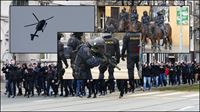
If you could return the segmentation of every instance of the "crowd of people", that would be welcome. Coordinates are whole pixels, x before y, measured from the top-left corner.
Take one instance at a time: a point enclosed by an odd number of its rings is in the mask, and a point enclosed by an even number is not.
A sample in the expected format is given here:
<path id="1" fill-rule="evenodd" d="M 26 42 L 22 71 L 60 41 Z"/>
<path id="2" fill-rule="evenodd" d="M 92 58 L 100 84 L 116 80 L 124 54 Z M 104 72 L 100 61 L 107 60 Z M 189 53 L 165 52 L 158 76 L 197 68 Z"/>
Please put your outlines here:
<path id="1" fill-rule="evenodd" d="M 148 89 L 151 90 L 151 86 L 153 85 L 156 87 L 170 85 L 174 86 L 175 85 L 188 84 L 190 85 L 196 83 L 200 80 L 200 67 L 199 63 L 193 62 L 189 63 L 183 62 L 170 63 L 172 62 L 165 63 L 161 62 L 162 63 L 146 63 L 142 65 L 143 86 L 143 88 L 144 92 L 145 91 L 148 84 Z"/>
<path id="2" fill-rule="evenodd" d="M 95 99 L 99 93 L 99 96 L 104 95 L 115 92 L 117 90 L 125 92 L 121 94 L 132 92 L 130 86 L 128 79 L 118 79 L 114 80 L 96 79 L 90 80 L 90 84 L 87 80 L 65 79 L 60 79 L 57 73 L 57 67 L 52 64 L 47 65 L 39 63 L 26 64 L 26 63 L 21 64 L 19 63 L 15 64 L 15 60 L 11 60 L 11 64 L 5 64 L 2 69 L 3 73 L 5 73 L 5 79 L 6 83 L 5 90 L 6 90 L 4 94 L 10 97 L 14 98 L 15 96 L 19 96 L 24 95 L 24 97 L 32 97 L 36 94 L 46 96 L 65 96 L 63 97 L 71 96 L 75 96 L 82 97 L 87 95 L 88 99 L 92 94 Z M 151 90 L 152 86 L 155 87 L 172 86 L 186 84 L 190 85 L 195 83 L 199 83 L 200 79 L 200 67 L 199 63 L 192 62 L 192 63 L 181 62 L 175 63 L 159 63 L 146 63 L 142 65 L 142 79 L 138 80 L 136 79 L 134 83 L 137 89 L 141 87 L 143 91 Z M 78 80 L 81 83 L 77 83 Z M 92 93 L 86 93 L 90 91 Z"/>

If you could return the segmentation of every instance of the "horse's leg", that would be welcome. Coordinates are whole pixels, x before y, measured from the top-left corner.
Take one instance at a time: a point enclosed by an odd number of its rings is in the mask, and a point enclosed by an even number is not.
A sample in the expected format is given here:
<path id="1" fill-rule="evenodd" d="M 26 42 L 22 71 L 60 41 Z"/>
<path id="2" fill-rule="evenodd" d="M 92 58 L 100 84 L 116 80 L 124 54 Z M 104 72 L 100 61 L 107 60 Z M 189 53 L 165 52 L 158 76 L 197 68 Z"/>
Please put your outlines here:
<path id="1" fill-rule="evenodd" d="M 167 37 L 164 43 L 165 47 L 165 49 L 167 49 L 168 39 Z"/>
<path id="2" fill-rule="evenodd" d="M 172 50 L 172 37 L 170 35 L 168 39 L 169 41 L 169 50 Z"/>
<path id="3" fill-rule="evenodd" d="M 158 36 L 157 35 L 157 39 L 158 43 L 157 41 L 158 44 L 157 44 L 159 52 L 161 50 L 160 47 L 160 38 L 162 37 Z"/>

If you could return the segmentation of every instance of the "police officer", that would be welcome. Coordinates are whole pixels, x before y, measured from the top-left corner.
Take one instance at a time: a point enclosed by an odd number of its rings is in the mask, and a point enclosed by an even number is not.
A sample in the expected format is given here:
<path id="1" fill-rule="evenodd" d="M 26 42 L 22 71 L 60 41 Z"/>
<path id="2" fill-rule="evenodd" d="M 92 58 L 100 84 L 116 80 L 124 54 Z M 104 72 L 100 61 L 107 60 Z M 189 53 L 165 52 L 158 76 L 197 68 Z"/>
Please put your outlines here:
<path id="1" fill-rule="evenodd" d="M 131 22 L 135 24 L 138 20 L 138 15 L 137 10 L 138 9 L 134 8 L 131 13 Z"/>
<path id="2" fill-rule="evenodd" d="M 91 97 L 91 96 L 94 85 L 90 84 L 92 83 L 92 79 L 91 68 L 98 66 L 102 60 L 100 57 L 105 51 L 105 43 L 103 39 L 104 38 L 97 38 L 93 40 L 81 45 L 78 50 L 77 53 L 74 64 L 75 64 L 75 79 L 78 79 L 87 80 L 89 92 L 88 98 Z M 80 95 L 80 86 L 77 91 L 77 95 Z M 96 94 L 93 96 L 96 97 Z M 94 91 L 93 92 L 94 93 Z"/>
<path id="3" fill-rule="evenodd" d="M 83 43 L 81 39 L 82 39 L 83 33 L 84 32 L 74 32 L 70 37 L 67 43 L 67 44 L 69 51 L 70 58 L 72 71 L 73 71 L 72 74 L 74 78 L 75 78 L 74 76 L 75 70 L 74 66 L 74 62 L 76 55 L 78 47 L 79 45 Z M 75 84 L 73 84 L 75 87 L 74 88 L 78 87 L 77 86 L 78 85 L 80 87 L 81 80 L 76 80 L 76 78 L 73 83 Z M 71 89 L 69 90 L 73 90 L 71 88 L 71 85 L 68 85 L 72 83 L 70 80 L 66 80 L 69 81 L 65 83 L 69 84 L 65 86 L 67 86 Z M 78 82 L 79 84 L 77 84 Z M 73 93 L 72 94 L 73 96 Z"/>
<path id="4" fill-rule="evenodd" d="M 119 20 L 121 21 L 122 20 L 127 21 L 128 19 L 128 13 L 126 12 L 126 8 L 124 7 L 121 11 L 121 13 L 119 15 Z"/>
<path id="5" fill-rule="evenodd" d="M 127 66 L 129 79 L 129 83 L 131 88 L 131 90 L 133 93 L 135 89 L 134 80 L 134 66 L 136 65 L 138 71 L 139 69 L 139 64 L 138 66 L 139 58 L 139 42 L 138 33 L 127 33 L 124 35 L 123 42 L 122 53 L 122 57 L 121 57 L 124 62 L 125 60 L 125 53 L 127 50 Z"/>
<path id="6" fill-rule="evenodd" d="M 68 68 L 68 64 L 66 58 L 64 54 L 64 45 L 60 40 L 63 36 L 63 34 L 62 33 L 58 33 L 58 65 L 59 63 L 60 65 L 62 60 L 64 63 L 66 68 Z M 60 66 L 58 67 L 62 66 L 61 64 Z"/>
<path id="7" fill-rule="evenodd" d="M 62 60 L 64 62 L 65 66 L 65 68 L 68 68 L 68 65 L 67 60 L 64 54 L 64 45 L 60 40 L 63 36 L 63 34 L 62 33 L 58 33 L 57 37 L 58 39 L 58 56 L 57 71 L 58 71 L 57 74 L 59 78 L 61 86 L 61 92 L 60 96 L 63 96 L 63 91 L 64 83 L 63 79 L 64 71 L 63 73 L 64 69 L 62 65 Z"/>
<path id="8" fill-rule="evenodd" d="M 147 11 L 144 11 L 143 14 L 141 21 L 142 19 L 142 25 L 144 26 L 148 26 L 150 22 L 150 18 L 147 13 Z"/>
<path id="9" fill-rule="evenodd" d="M 157 12 L 156 22 L 155 20 L 155 22 L 158 27 L 160 27 L 164 35 L 164 39 L 166 39 L 166 33 L 164 23 L 164 16 L 162 12 L 163 11 L 161 11 Z"/>
<path id="10" fill-rule="evenodd" d="M 114 58 L 117 64 L 120 62 L 120 54 L 119 41 L 110 34 L 107 34 L 103 36 L 103 38 L 105 41 L 106 48 L 105 53 L 111 57 Z M 108 81 L 109 85 L 110 93 L 114 92 L 115 88 L 114 76 L 113 72 L 114 74 L 114 66 L 110 64 L 106 63 L 104 63 L 99 66 L 100 75 L 99 73 L 99 78 L 100 80 L 104 79 L 104 73 L 107 69 L 108 68 L 109 75 L 108 79 L 109 79 Z"/>

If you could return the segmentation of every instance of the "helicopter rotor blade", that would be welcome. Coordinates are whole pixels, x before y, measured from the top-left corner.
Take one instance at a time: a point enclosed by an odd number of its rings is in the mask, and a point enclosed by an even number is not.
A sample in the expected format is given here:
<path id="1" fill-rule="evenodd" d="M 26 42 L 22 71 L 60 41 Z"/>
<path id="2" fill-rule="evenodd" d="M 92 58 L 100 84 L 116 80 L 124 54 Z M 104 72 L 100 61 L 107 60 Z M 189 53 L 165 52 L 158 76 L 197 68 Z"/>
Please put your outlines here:
<path id="1" fill-rule="evenodd" d="M 23 27 L 29 27 L 30 26 L 37 25 L 39 23 L 35 23 L 33 24 L 26 25 Z"/>
<path id="2" fill-rule="evenodd" d="M 38 22 L 39 22 L 39 20 L 34 13 L 32 13 Z"/>
<path id="3" fill-rule="evenodd" d="M 46 21 L 51 19 L 55 17 L 53 16 L 47 19 L 45 19 Z"/>

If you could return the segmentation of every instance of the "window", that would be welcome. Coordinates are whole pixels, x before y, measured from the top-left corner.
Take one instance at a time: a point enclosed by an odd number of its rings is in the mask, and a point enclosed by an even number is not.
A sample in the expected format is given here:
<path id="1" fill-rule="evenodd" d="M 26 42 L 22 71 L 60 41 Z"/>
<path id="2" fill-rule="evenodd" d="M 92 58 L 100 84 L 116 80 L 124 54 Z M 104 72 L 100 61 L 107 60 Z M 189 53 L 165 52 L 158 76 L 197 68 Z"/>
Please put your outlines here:
<path id="1" fill-rule="evenodd" d="M 40 54 L 40 58 L 43 60 L 48 60 L 49 58 L 49 54 Z"/>
<path id="2" fill-rule="evenodd" d="M 14 5 L 20 6 L 27 5 L 28 5 L 28 0 L 13 0 L 12 3 Z"/>

